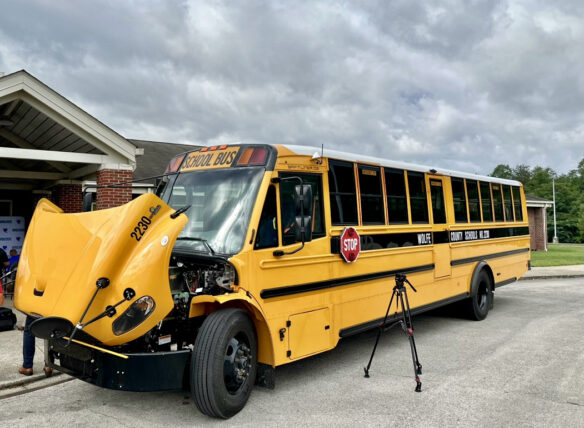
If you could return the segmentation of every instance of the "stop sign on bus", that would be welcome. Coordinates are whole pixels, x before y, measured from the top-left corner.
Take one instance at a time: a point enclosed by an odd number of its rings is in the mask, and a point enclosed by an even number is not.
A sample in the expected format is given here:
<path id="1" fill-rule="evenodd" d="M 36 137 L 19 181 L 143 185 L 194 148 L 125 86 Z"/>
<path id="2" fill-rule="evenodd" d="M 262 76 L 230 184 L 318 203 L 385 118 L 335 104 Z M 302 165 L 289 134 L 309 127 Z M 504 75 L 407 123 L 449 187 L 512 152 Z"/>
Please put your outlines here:
<path id="1" fill-rule="evenodd" d="M 359 256 L 360 250 L 360 237 L 356 229 L 352 227 L 346 227 L 343 231 L 340 237 L 340 253 L 344 260 L 348 263 L 355 262 Z"/>

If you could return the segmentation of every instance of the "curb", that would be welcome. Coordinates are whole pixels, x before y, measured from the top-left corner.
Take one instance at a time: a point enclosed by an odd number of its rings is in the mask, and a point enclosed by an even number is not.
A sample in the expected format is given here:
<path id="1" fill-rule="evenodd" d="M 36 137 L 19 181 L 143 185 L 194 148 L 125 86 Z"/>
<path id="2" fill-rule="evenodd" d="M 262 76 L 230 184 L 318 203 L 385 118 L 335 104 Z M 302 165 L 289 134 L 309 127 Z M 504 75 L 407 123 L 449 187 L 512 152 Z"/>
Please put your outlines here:
<path id="1" fill-rule="evenodd" d="M 7 381 L 0 383 L 0 391 L 13 388 L 25 386 L 32 383 L 39 381 L 56 377 L 62 376 L 63 374 L 54 370 L 53 375 L 49 378 L 46 377 L 44 373 L 43 374 L 28 376 L 21 379 Z"/>
<path id="2" fill-rule="evenodd" d="M 584 278 L 584 274 L 553 274 L 552 275 L 548 275 L 526 276 L 522 277 L 518 280 L 528 280 L 549 279 L 558 279 L 579 278 Z"/>

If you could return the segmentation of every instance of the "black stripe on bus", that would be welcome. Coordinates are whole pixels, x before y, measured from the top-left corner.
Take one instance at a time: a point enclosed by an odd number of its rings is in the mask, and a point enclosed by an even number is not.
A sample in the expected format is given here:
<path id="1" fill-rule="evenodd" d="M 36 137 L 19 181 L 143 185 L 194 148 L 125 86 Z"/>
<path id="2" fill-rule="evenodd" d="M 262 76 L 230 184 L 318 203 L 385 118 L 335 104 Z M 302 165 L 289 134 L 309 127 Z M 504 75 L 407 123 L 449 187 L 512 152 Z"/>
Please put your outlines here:
<path id="1" fill-rule="evenodd" d="M 521 249 L 496 253 L 467 258 L 462 259 L 452 260 L 450 264 L 453 266 L 471 263 L 478 261 L 489 259 L 503 257 L 528 252 L 531 250 L 528 248 L 523 248 Z"/>
<path id="2" fill-rule="evenodd" d="M 513 283 L 517 281 L 517 279 L 518 278 L 514 277 L 507 280 L 502 281 L 495 284 L 495 288 L 496 288 Z"/>
<path id="3" fill-rule="evenodd" d="M 529 232 L 528 227 L 506 227 L 502 228 L 466 229 L 462 230 L 430 232 L 432 231 L 397 233 L 373 234 L 361 234 L 361 250 L 364 251 L 391 248 L 417 246 L 424 246 L 436 244 L 481 241 L 492 239 L 509 237 L 528 236 Z M 331 254 L 340 254 L 340 237 L 331 237 Z"/>
<path id="4" fill-rule="evenodd" d="M 387 271 L 377 272 L 354 276 L 334 279 L 324 281 L 267 289 L 262 290 L 260 294 L 261 298 L 265 299 L 285 296 L 330 288 L 378 279 L 387 278 L 394 276 L 398 273 L 402 273 L 406 274 L 434 270 L 434 264 L 428 264 L 419 266 L 393 270 Z"/>
<path id="5" fill-rule="evenodd" d="M 361 333 L 368 330 L 379 327 L 379 325 L 384 321 L 384 317 L 343 329 L 339 331 L 339 336 L 342 338 Z M 418 307 L 411 309 L 412 316 L 443 306 L 462 300 L 468 297 L 468 293 L 464 293 L 455 296 Z M 390 322 L 401 318 L 401 312 L 388 316 L 387 321 Z M 388 298 L 388 304 L 389 302 L 389 296 Z"/>

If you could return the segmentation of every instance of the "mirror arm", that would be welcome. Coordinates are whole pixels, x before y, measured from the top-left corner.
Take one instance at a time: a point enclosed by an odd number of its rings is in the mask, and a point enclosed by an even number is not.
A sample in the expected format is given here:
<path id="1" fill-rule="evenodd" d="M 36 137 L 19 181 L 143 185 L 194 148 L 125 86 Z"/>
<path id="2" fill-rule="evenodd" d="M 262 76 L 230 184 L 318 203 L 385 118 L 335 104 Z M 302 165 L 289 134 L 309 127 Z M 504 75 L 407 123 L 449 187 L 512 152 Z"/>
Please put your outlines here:
<path id="1" fill-rule="evenodd" d="M 285 252 L 281 250 L 277 250 L 273 252 L 273 256 L 278 257 L 280 257 L 286 255 L 290 255 L 294 254 L 298 252 L 304 248 L 305 244 L 304 239 L 301 246 L 295 250 L 289 252 Z"/>

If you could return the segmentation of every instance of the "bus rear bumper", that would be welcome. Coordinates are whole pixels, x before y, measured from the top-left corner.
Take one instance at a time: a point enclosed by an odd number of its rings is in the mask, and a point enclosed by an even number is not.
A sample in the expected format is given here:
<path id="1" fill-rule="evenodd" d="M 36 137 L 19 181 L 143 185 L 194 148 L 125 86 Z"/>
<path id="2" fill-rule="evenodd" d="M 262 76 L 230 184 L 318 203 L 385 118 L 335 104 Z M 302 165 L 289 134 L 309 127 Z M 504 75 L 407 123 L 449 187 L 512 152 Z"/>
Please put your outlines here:
<path id="1" fill-rule="evenodd" d="M 189 364 L 191 353 L 190 349 L 185 350 L 166 352 L 120 354 L 86 346 L 78 342 L 67 345 L 67 340 L 63 339 L 45 340 L 45 351 L 46 365 L 72 376 L 100 387 L 111 389 L 142 392 L 151 391 L 179 390 L 188 385 Z"/>

